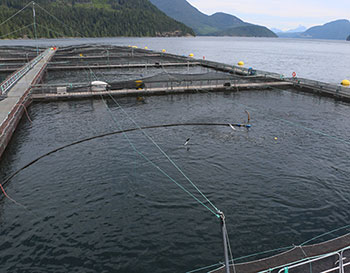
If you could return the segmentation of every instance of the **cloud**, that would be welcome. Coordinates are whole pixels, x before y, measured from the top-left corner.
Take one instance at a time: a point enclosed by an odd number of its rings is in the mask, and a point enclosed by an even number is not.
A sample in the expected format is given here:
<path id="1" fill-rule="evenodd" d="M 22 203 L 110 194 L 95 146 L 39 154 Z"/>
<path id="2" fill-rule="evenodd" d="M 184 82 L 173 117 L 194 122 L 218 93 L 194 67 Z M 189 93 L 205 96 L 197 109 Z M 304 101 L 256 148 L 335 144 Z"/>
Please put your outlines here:
<path id="1" fill-rule="evenodd" d="M 205 0 L 189 0 L 189 2 L 202 11 L 208 14 L 211 14 L 219 11 L 229 13 L 237 16 L 249 22 L 260 23 L 267 25 L 279 25 L 281 21 L 287 22 L 288 20 L 290 25 L 298 25 L 299 23 L 309 25 L 322 24 L 335 19 L 349 19 L 350 1 L 348 0 L 335 0 L 331 1 L 327 0 L 296 0 L 292 1 L 276 0 L 224 0 L 217 0 L 213 1 Z"/>

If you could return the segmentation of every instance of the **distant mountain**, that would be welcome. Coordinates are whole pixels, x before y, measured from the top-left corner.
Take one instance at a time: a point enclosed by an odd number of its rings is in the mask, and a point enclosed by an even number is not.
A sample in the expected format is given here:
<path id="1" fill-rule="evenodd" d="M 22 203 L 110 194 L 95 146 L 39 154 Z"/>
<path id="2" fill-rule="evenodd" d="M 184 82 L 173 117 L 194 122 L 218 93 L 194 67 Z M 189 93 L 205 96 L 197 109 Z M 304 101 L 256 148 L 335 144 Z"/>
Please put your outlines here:
<path id="1" fill-rule="evenodd" d="M 325 24 L 321 26 L 318 26 L 312 27 L 303 32 L 287 33 L 277 33 L 278 36 L 282 38 L 300 38 L 321 39 L 325 39 L 344 40 L 346 39 L 350 32 L 350 21 L 348 20 L 338 20 L 336 21 L 330 22 Z"/>
<path id="2" fill-rule="evenodd" d="M 296 32 L 292 33 L 294 32 L 289 33 L 285 32 L 278 32 L 280 33 L 276 33 L 278 37 L 283 38 L 302 38 L 301 36 L 302 32 Z"/>
<path id="3" fill-rule="evenodd" d="M 238 26 L 221 31 L 211 34 L 214 36 L 224 36 L 249 37 L 269 37 L 274 38 L 278 37 L 278 36 L 267 28 L 262 26 L 254 25 L 250 25 L 246 26 Z"/>
<path id="4" fill-rule="evenodd" d="M 348 20 L 338 20 L 323 25 L 321 26 L 316 26 L 309 29 L 301 34 L 301 37 L 306 38 L 322 39 L 326 39 L 345 40 L 349 34 L 350 32 L 350 21 Z"/>
<path id="5" fill-rule="evenodd" d="M 175 36 L 194 35 L 193 30 L 182 23 L 176 21 L 162 12 L 147 0 L 62 0 L 58 1 L 54 0 L 35 0 L 38 37 L 43 38 L 70 37 L 104 37 L 127 36 Z M 30 6 L 19 15 L 13 18 L 0 27 L 0 37 L 5 38 L 34 38 L 33 24 L 33 14 Z M 0 0 L 0 21 L 2 22 L 17 12 L 30 2 L 27 0 Z M 64 22 L 64 24 L 57 22 L 59 21 Z M 39 7 L 45 8 L 45 11 Z M 50 12 L 54 17 L 50 16 Z"/>
<path id="6" fill-rule="evenodd" d="M 299 25 L 297 28 L 286 31 L 284 32 L 289 33 L 297 33 L 306 31 L 307 29 L 305 26 Z"/>
<path id="7" fill-rule="evenodd" d="M 283 33 L 283 30 L 275 28 L 270 28 L 271 31 L 277 34 L 278 33 Z"/>
<path id="8" fill-rule="evenodd" d="M 191 27 L 197 35 L 220 35 L 222 32 L 227 30 L 227 35 L 235 36 L 236 31 L 230 31 L 230 29 L 243 26 L 252 26 L 252 24 L 247 23 L 235 16 L 224 13 L 216 13 L 210 16 L 207 15 L 201 12 L 185 0 L 150 0 L 152 3 L 169 16 Z M 242 28 L 239 32 L 241 36 L 251 37 L 253 33 L 262 37 L 274 37 L 274 33 L 267 29 L 260 32 L 261 29 L 254 26 L 255 31 L 252 31 L 252 28 Z M 268 36 L 263 36 L 265 34 Z"/>

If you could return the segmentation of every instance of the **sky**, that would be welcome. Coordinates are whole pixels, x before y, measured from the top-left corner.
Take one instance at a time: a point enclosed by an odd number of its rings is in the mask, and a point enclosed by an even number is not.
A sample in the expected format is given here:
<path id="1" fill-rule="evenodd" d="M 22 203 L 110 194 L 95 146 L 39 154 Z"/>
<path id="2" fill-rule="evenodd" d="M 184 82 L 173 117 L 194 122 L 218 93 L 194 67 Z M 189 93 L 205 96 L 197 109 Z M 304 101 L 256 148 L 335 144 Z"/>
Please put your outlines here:
<path id="1" fill-rule="evenodd" d="M 224 12 L 234 15 L 247 22 L 263 25 L 272 28 L 287 30 L 295 28 L 301 25 L 308 27 L 319 25 L 339 19 L 350 19 L 350 0 L 264 0 L 188 0 L 191 4 L 204 13 L 210 15 L 216 12 Z"/>

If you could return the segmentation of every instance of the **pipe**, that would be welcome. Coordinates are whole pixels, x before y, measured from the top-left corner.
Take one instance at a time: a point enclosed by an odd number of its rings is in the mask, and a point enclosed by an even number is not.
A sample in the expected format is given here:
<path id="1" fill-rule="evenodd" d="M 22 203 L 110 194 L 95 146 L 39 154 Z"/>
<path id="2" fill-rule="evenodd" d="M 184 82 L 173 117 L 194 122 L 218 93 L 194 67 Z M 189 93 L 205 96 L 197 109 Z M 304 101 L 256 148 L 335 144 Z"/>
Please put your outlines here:
<path id="1" fill-rule="evenodd" d="M 118 131 L 108 133 L 87 138 L 73 142 L 55 149 L 45 154 L 44 154 L 30 162 L 10 175 L 8 178 L 6 178 L 2 184 L 4 186 L 8 184 L 12 178 L 22 171 L 29 167 L 40 160 L 50 155 L 66 148 L 86 142 L 96 139 L 105 137 L 113 135 L 147 129 L 164 128 L 183 126 L 215 126 L 228 127 L 233 126 L 250 128 L 250 126 L 242 124 L 219 123 L 177 123 L 173 124 L 168 124 L 158 125 L 146 126 L 139 128 L 134 128 Z"/>

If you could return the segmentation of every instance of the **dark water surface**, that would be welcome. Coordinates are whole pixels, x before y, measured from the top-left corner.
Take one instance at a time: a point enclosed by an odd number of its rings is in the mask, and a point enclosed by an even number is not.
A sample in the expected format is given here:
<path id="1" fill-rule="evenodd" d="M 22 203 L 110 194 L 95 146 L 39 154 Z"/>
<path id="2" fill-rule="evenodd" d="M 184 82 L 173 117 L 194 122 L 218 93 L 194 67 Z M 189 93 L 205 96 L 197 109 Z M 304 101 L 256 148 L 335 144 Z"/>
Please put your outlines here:
<path id="1" fill-rule="evenodd" d="M 348 158 L 350 143 L 350 105 L 309 95 L 277 90 L 233 93 L 200 94 L 148 97 L 145 103 L 136 102 L 135 98 L 117 99 L 124 109 L 141 126 L 171 123 L 196 122 L 244 122 L 247 118 L 244 110 L 249 110 L 252 116 L 252 130 L 238 129 L 234 131 L 228 127 L 199 126 L 151 129 L 146 131 L 226 216 L 229 233 L 235 257 L 299 243 L 319 234 L 349 224 L 350 167 Z M 44 158 L 17 175 L 6 188 L 9 195 L 28 209 L 16 205 L 7 199 L 0 200 L 0 272 L 183 272 L 223 260 L 219 220 L 150 164 L 135 153 L 124 135 L 115 135 L 73 146 Z M 0 172 L 2 179 L 37 157 L 57 147 L 88 137 L 117 130 L 116 124 L 101 99 L 80 101 L 35 104 L 30 107 L 29 113 L 33 120 L 32 124 L 23 119 L 0 164 Z M 190 189 L 188 182 L 139 131 L 126 134 L 135 147 L 180 183 Z M 123 129 L 136 127 L 112 101 L 107 100 L 114 119 L 121 123 Z M 191 138 L 188 150 L 182 145 L 189 136 Z"/>
<path id="2" fill-rule="evenodd" d="M 84 43 L 101 43 L 126 46 L 130 45 L 134 45 L 142 48 L 146 46 L 150 49 L 158 51 L 165 49 L 171 53 L 188 56 L 192 52 L 195 57 L 200 59 L 204 57 L 209 60 L 221 62 L 232 65 L 236 64 L 240 61 L 244 61 L 247 68 L 252 67 L 256 69 L 284 74 L 287 77 L 292 77 L 292 73 L 296 72 L 297 76 L 314 80 L 338 84 L 344 79 L 350 79 L 350 69 L 348 69 L 350 61 L 350 47 L 349 42 L 345 41 L 305 39 L 261 38 L 231 37 L 202 37 L 158 38 L 119 38 L 52 39 L 46 40 L 41 38 L 38 42 L 31 40 L 4 40 L 0 41 L 0 45 L 8 45 L 12 46 L 17 45 L 34 46 L 37 44 L 44 47 L 53 46 L 59 46 L 76 45 Z"/>

